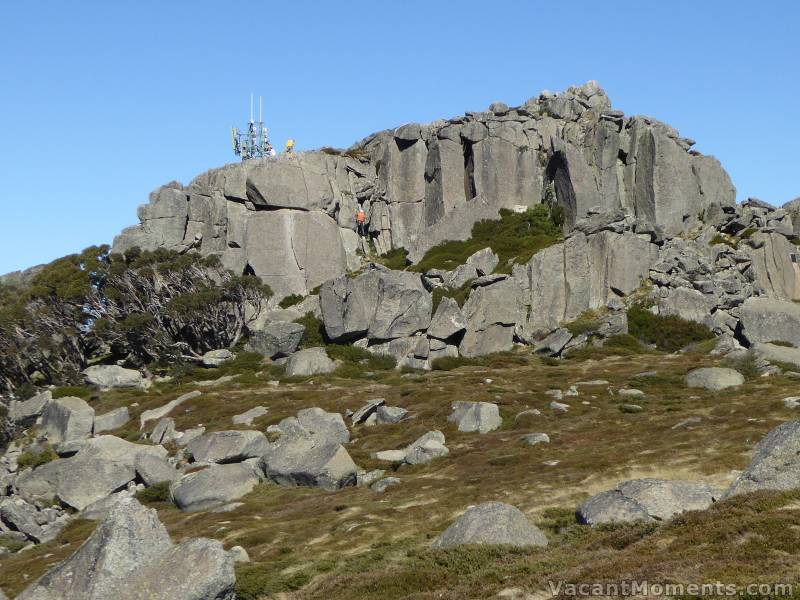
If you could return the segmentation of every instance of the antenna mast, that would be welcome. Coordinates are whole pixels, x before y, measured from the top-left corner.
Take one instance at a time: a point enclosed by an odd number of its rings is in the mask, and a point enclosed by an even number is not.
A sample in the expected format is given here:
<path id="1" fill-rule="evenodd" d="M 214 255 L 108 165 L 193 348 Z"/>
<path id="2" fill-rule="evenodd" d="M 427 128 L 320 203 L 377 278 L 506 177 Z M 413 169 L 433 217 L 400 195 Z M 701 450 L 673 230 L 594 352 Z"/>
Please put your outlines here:
<path id="1" fill-rule="evenodd" d="M 259 96 L 259 119 L 257 124 L 254 119 L 254 94 L 250 93 L 250 118 L 247 130 L 246 132 L 241 132 L 236 128 L 232 128 L 231 132 L 233 149 L 235 154 L 241 157 L 242 161 L 254 158 L 262 158 L 268 156 L 274 156 L 275 152 L 269 140 L 267 128 L 264 126 L 263 117 L 263 97 Z"/>

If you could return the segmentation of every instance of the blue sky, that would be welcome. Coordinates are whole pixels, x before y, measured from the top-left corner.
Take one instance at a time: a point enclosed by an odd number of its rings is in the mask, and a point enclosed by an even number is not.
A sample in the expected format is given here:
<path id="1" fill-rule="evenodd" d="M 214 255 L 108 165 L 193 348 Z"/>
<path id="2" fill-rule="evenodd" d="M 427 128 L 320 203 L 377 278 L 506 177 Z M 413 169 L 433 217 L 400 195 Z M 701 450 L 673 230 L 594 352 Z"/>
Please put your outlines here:
<path id="1" fill-rule="evenodd" d="M 0 273 L 48 261 L 95 243 L 109 243 L 117 231 L 136 222 L 135 209 L 157 185 L 176 179 L 185 183 L 202 171 L 234 160 L 229 148 L 229 127 L 246 123 L 250 91 L 264 95 L 266 115 L 273 139 L 281 145 L 291 135 L 302 150 L 327 145 L 345 147 L 374 131 L 411 121 L 428 121 L 484 108 L 497 99 L 515 106 L 546 88 L 555 91 L 596 78 L 625 113 L 654 115 L 698 141 L 698 150 L 718 157 L 731 174 L 740 200 L 753 195 L 778 205 L 800 195 L 799 41 L 800 3 L 785 0 L 762 4 L 741 1 L 599 2 L 510 1 L 502 3 L 463 1 L 216 2 L 197 0 L 117 2 L 4 2 L 0 31 Z"/>

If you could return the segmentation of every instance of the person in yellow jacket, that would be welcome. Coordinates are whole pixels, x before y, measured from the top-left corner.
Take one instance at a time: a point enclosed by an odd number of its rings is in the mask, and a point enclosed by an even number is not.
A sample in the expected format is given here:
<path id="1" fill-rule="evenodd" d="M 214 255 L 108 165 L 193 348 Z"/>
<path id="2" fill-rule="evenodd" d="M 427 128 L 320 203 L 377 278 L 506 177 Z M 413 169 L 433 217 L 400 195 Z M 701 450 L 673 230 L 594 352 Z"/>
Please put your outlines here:
<path id="1" fill-rule="evenodd" d="M 290 139 L 287 140 L 285 148 L 285 153 L 292 153 L 294 149 L 295 144 L 294 140 L 290 138 Z"/>

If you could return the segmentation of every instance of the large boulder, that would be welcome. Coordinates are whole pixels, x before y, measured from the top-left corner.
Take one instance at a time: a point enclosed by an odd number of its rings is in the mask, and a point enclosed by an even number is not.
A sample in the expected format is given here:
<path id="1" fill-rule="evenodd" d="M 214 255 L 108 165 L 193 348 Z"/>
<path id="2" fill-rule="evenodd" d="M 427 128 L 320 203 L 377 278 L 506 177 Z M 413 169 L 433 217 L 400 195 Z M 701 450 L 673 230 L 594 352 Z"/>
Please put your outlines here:
<path id="1" fill-rule="evenodd" d="M 189 442 L 186 448 L 196 462 L 227 463 L 240 462 L 249 458 L 256 458 L 262 455 L 268 448 L 268 442 L 265 435 L 261 431 L 245 430 L 239 431 L 231 430 L 206 433 Z"/>
<path id="2" fill-rule="evenodd" d="M 796 347 L 800 346 L 800 305 L 789 301 L 765 297 L 753 297 L 746 300 L 740 309 L 740 320 L 742 327 L 742 333 L 750 343 L 788 342 Z"/>
<path id="3" fill-rule="evenodd" d="M 460 401 L 452 403 L 453 413 L 448 417 L 448 421 L 454 422 L 457 426 L 459 431 L 464 432 L 477 432 L 484 434 L 499 428 L 502 424 L 502 420 L 499 413 L 499 408 L 497 404 L 484 402 L 473 402 Z"/>
<path id="4" fill-rule="evenodd" d="M 668 520 L 675 515 L 688 510 L 705 510 L 717 499 L 721 497 L 721 492 L 711 486 L 694 482 L 664 480 L 648 478 L 623 482 L 615 488 L 596 495 L 590 498 L 577 509 L 578 521 L 592 526 L 609 523 L 644 521 L 648 522 Z"/>
<path id="5" fill-rule="evenodd" d="M 288 359 L 286 365 L 286 375 L 290 377 L 295 376 L 309 376 L 330 373 L 336 369 L 336 363 L 328 357 L 327 353 L 323 347 L 315 347 L 301 350 L 291 355 Z"/>
<path id="6" fill-rule="evenodd" d="M 356 484 L 357 467 L 343 446 L 321 436 L 283 437 L 271 446 L 262 457 L 259 464 L 264 476 L 269 480 L 284 486 L 296 486 L 319 487 L 332 490 Z"/>
<path id="7" fill-rule="evenodd" d="M 128 369 L 115 365 L 94 365 L 86 369 L 82 372 L 87 383 L 98 387 L 104 390 L 119 388 L 138 388 L 143 389 L 146 385 L 146 381 L 138 370 Z"/>
<path id="8" fill-rule="evenodd" d="M 174 481 L 171 487 L 171 495 L 176 505 L 182 510 L 189 512 L 200 511 L 227 504 L 251 492 L 260 481 L 260 477 L 253 465 L 248 462 L 242 463 L 215 465 L 188 474 Z"/>
<path id="9" fill-rule="evenodd" d="M 221 541 L 201 538 L 187 540 L 171 548 L 155 560 L 144 564 L 127 578 L 126 583 L 115 597 L 121 600 L 140 600 L 144 598 L 151 600 L 235 600 L 235 582 L 234 557 L 224 549 Z"/>
<path id="10" fill-rule="evenodd" d="M 268 358 L 275 358 L 288 356 L 297 350 L 306 328 L 298 323 L 288 322 L 274 322 L 264 325 L 260 330 L 252 332 L 246 346 L 247 351 L 259 353 Z"/>
<path id="11" fill-rule="evenodd" d="M 42 428 L 51 443 L 67 442 L 88 437 L 92 433 L 95 415 L 95 411 L 83 399 L 75 397 L 63 397 L 48 403 L 45 408 L 42 417 Z"/>
<path id="12" fill-rule="evenodd" d="M 751 348 L 755 355 L 768 361 L 785 363 L 793 366 L 800 370 L 800 348 L 788 347 L 781 345 L 766 343 L 754 343 Z"/>
<path id="13" fill-rule="evenodd" d="M 49 570 L 44 576 L 17 597 L 22 600 L 79 600 L 105 600 L 118 597 L 128 576 L 148 562 L 155 560 L 172 547 L 168 533 L 158 519 L 156 510 L 143 507 L 133 499 L 129 498 L 116 504 L 107 519 L 103 521 L 73 555 Z"/>
<path id="14" fill-rule="evenodd" d="M 498 502 L 487 502 L 470 508 L 444 531 L 433 543 L 434 548 L 447 548 L 463 545 L 509 545 L 517 547 L 547 546 L 548 542 L 544 534 L 526 518 L 520 510 L 510 505 Z"/>
<path id="15" fill-rule="evenodd" d="M 794 489 L 800 486 L 800 421 L 789 421 L 771 430 L 757 445 L 750 464 L 731 485 L 724 495 L 728 496 L 760 490 L 787 490 Z"/>
<path id="16" fill-rule="evenodd" d="M 54 567 L 17 597 L 22 600 L 104 600 L 110 598 L 133 600 L 144 598 L 151 600 L 233 600 L 235 584 L 233 558 L 217 540 L 191 539 L 173 546 L 165 527 L 158 521 L 156 510 L 143 508 L 134 498 L 126 497 L 113 504 L 108 515 L 74 554 Z"/>
<path id="17" fill-rule="evenodd" d="M 734 369 L 721 367 L 706 367 L 692 370 L 685 377 L 687 387 L 702 388 L 717 391 L 728 388 L 742 385 L 745 381 L 743 375 Z"/>
<path id="18" fill-rule="evenodd" d="M 343 277 L 324 283 L 319 294 L 326 334 L 332 341 L 351 341 L 363 336 L 378 341 L 410 336 L 419 331 L 427 329 L 431 322 L 432 301 L 431 295 L 424 287 L 420 276 L 411 272 L 395 271 L 377 267 L 353 279 Z"/>

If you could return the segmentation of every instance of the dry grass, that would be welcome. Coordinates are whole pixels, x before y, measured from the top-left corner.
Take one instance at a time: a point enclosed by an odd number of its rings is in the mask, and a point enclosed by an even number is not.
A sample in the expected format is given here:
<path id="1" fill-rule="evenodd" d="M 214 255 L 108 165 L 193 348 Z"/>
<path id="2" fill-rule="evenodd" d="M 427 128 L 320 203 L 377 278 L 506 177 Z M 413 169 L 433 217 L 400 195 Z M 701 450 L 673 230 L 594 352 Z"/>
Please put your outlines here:
<path id="1" fill-rule="evenodd" d="M 218 388 L 203 388 L 203 395 L 182 405 L 171 414 L 180 429 L 204 424 L 209 430 L 232 429 L 231 416 L 261 404 L 270 410 L 252 426 L 260 430 L 310 405 L 344 413 L 378 397 L 409 410 L 414 418 L 399 425 L 353 428 L 349 451 L 361 468 L 393 468 L 369 457 L 372 451 L 403 447 L 431 428 L 444 431 L 451 454 L 428 465 L 399 468 L 395 474 L 403 483 L 380 495 L 361 487 L 332 492 L 259 485 L 234 512 L 184 514 L 173 507 L 157 505 L 161 517 L 175 539 L 206 535 L 247 549 L 254 563 L 240 569 L 240 578 L 268 594 L 288 593 L 297 598 L 487 598 L 507 586 L 536 590 L 551 575 L 567 579 L 608 578 L 644 574 L 667 580 L 725 577 L 738 581 L 749 577 L 788 574 L 797 549 L 784 532 L 800 527 L 800 512 L 775 508 L 793 495 L 737 500 L 658 528 L 631 526 L 595 531 L 572 524 L 569 515 L 581 500 L 624 479 L 646 475 L 701 480 L 724 486 L 747 464 L 753 446 L 771 428 L 793 416 L 780 399 L 795 394 L 796 383 L 786 377 L 756 378 L 737 389 L 716 393 L 684 387 L 682 377 L 690 368 L 721 363 L 718 359 L 699 352 L 565 360 L 547 364 L 523 352 L 493 357 L 451 370 L 403 375 L 396 372 L 376 373 L 371 379 L 355 380 L 332 376 L 269 385 L 270 374 L 252 375 Z M 473 549 L 437 553 L 427 549 L 430 541 L 470 504 L 495 499 L 513 504 L 544 525 L 553 543 L 547 550 Z M 0 560 L 0 587 L 14 594 L 51 564 L 74 550 L 74 544 L 53 543 Z M 166 384 L 148 392 L 102 393 L 92 403 L 99 413 L 134 401 L 133 421 L 116 435 L 138 436 L 138 414 L 194 389 L 191 384 Z M 447 420 L 452 400 L 497 402 L 505 425 L 486 435 L 460 433 Z M 609 385 L 579 386 L 580 395 L 562 400 L 571 406 L 566 415 L 550 411 L 547 390 L 599 378 Z M 618 406 L 628 401 L 614 392 L 623 387 L 636 387 L 647 394 L 635 402 L 645 409 L 637 413 L 623 413 Z M 528 447 L 518 438 L 529 432 L 548 432 L 552 443 Z M 514 423 L 517 412 L 537 407 L 543 414 Z M 75 537 L 88 535 L 90 528 L 80 523 L 67 530 Z M 690 417 L 701 417 L 700 424 L 672 429 Z"/>

